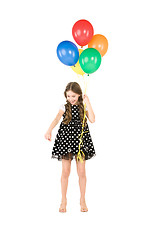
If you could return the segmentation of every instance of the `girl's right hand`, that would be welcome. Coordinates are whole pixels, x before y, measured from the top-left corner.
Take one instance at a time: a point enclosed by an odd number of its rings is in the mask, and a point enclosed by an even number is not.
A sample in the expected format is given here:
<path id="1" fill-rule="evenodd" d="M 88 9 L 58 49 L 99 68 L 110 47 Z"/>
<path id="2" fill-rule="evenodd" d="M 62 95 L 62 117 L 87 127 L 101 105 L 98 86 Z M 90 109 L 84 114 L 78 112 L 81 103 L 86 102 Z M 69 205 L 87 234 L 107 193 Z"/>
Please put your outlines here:
<path id="1" fill-rule="evenodd" d="M 51 140 L 52 132 L 48 131 L 47 131 L 45 135 L 46 140 L 52 141 Z"/>

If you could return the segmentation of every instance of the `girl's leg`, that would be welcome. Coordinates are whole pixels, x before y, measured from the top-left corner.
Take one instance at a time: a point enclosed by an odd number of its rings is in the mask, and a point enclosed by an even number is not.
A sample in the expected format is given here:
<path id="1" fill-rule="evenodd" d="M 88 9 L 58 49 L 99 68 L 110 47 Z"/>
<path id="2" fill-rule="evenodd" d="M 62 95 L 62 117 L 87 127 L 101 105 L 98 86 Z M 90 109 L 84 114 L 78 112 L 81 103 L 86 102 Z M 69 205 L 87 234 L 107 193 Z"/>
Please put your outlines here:
<path id="1" fill-rule="evenodd" d="M 62 169 L 61 184 L 62 199 L 60 209 L 58 209 L 62 212 L 65 212 L 66 210 L 66 205 L 67 201 L 66 197 L 68 184 L 68 178 L 70 174 L 71 166 L 71 160 L 68 160 L 62 159 Z"/>
<path id="2" fill-rule="evenodd" d="M 81 211 L 88 211 L 85 201 L 86 184 L 86 178 L 85 163 L 86 161 L 84 160 L 82 164 L 79 160 L 78 163 L 76 160 L 77 167 L 77 171 L 79 178 L 80 194 L 81 194 L 80 199 Z"/>

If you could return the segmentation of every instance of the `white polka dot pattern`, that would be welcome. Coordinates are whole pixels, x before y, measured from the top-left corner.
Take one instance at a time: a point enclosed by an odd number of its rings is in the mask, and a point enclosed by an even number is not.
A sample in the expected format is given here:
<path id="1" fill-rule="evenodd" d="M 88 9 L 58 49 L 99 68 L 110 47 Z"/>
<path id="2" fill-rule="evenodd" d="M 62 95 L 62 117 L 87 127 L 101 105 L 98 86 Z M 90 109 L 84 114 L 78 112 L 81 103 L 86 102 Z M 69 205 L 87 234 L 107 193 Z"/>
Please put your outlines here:
<path id="1" fill-rule="evenodd" d="M 55 140 L 52 152 L 52 154 L 51 158 L 56 158 L 59 160 L 65 159 L 68 160 L 72 160 L 75 155 L 75 160 L 77 154 L 79 150 L 79 135 L 81 134 L 82 128 L 82 124 L 80 120 L 79 110 L 79 106 L 77 105 L 71 105 L 72 114 L 72 118 L 70 122 L 67 125 L 62 122 L 61 123 L 57 134 Z M 85 159 L 83 160 L 87 160 L 95 156 L 96 156 L 95 150 L 94 147 L 90 133 L 88 123 L 84 128 L 84 132 L 87 131 L 89 132 L 83 133 L 82 141 L 83 139 L 83 144 L 81 148 L 85 155 Z M 63 117 L 64 120 L 65 116 L 66 112 L 64 112 Z"/>

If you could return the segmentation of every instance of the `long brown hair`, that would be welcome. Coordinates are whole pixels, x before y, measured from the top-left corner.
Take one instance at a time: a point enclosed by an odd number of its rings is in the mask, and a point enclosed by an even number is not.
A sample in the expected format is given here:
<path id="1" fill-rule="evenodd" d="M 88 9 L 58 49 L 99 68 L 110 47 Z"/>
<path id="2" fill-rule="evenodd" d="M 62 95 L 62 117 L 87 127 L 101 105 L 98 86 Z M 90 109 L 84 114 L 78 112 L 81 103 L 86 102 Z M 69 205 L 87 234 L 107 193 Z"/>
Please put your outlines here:
<path id="1" fill-rule="evenodd" d="M 79 112 L 81 123 L 83 123 L 84 113 L 84 107 L 82 95 L 82 91 L 80 85 L 76 82 L 69 82 L 67 85 L 65 90 L 64 93 L 65 98 L 67 98 L 67 91 L 71 90 L 73 92 L 80 95 L 78 99 L 78 104 Z M 71 120 L 72 116 L 71 107 L 71 103 L 67 100 L 66 99 L 67 104 L 66 102 L 65 107 L 66 112 L 64 120 L 62 121 L 64 124 L 68 124 Z M 86 126 L 87 120 L 87 119 L 85 116 L 84 126 Z"/>

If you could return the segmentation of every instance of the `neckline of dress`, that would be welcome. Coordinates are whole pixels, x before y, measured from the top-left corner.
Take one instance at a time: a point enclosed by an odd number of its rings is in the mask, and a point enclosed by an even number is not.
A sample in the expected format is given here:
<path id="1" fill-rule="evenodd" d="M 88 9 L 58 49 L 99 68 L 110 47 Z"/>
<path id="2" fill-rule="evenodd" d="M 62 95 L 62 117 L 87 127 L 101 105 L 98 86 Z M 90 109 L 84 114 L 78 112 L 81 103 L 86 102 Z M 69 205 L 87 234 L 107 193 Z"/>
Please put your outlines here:
<path id="1" fill-rule="evenodd" d="M 75 104 L 76 105 L 71 104 L 71 106 L 79 106 Z"/>

